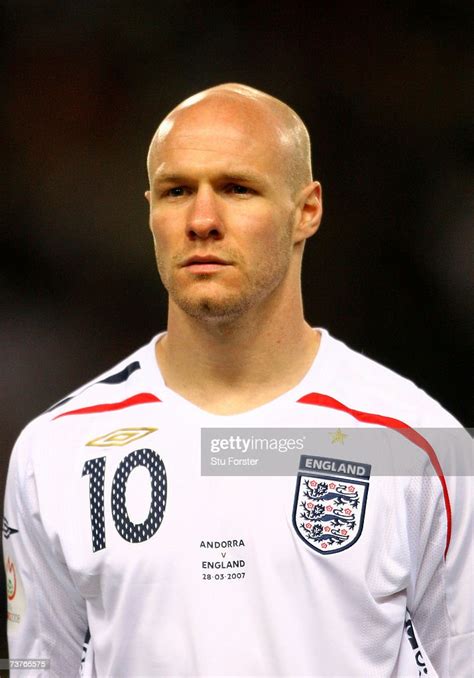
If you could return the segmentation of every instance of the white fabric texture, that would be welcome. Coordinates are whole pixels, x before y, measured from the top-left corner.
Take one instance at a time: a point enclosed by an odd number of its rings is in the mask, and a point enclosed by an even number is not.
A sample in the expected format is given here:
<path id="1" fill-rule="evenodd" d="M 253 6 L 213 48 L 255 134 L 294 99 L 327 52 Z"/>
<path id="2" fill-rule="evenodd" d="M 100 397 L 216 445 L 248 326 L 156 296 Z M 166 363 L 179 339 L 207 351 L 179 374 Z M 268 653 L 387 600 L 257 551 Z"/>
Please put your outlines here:
<path id="1" fill-rule="evenodd" d="M 472 444 L 467 435 L 452 436 L 461 424 L 414 384 L 354 351 L 322 330 L 322 342 L 314 364 L 298 386 L 268 404 L 238 415 L 220 416 L 203 411 L 166 387 L 155 360 L 154 348 L 161 335 L 107 372 L 74 393 L 69 400 L 36 418 L 21 434 L 10 459 L 4 514 L 13 532 L 3 539 L 7 572 L 10 657 L 50 658 L 50 671 L 16 671 L 17 676 L 60 678 L 79 675 L 101 678 L 145 678 L 159 676 L 243 676 L 466 677 L 473 674 L 473 633 L 472 478 L 468 474 Z M 291 475 L 206 476 L 201 474 L 201 429 L 259 429 L 265 428 L 340 430 L 347 436 L 337 443 L 332 438 L 310 453 L 320 457 L 372 465 L 365 496 L 356 481 L 322 472 L 319 478 L 350 494 L 348 487 L 360 489 L 356 519 L 359 537 L 346 548 L 330 545 L 326 554 L 300 527 L 300 509 L 296 505 L 298 469 Z M 444 476 L 452 513 L 450 545 L 445 558 L 448 524 L 446 493 L 428 452 L 399 433 L 385 434 L 384 425 L 359 413 L 394 418 L 423 433 L 429 426 L 428 442 L 443 461 L 453 445 L 452 455 L 460 472 Z M 375 457 L 357 443 L 357 430 L 381 429 L 383 435 Z M 388 464 L 398 456 L 407 459 L 413 473 L 377 473 L 379 461 Z M 317 402 L 297 402 L 312 392 L 325 396 Z M 89 628 L 91 638 L 83 654 L 83 643 Z"/>

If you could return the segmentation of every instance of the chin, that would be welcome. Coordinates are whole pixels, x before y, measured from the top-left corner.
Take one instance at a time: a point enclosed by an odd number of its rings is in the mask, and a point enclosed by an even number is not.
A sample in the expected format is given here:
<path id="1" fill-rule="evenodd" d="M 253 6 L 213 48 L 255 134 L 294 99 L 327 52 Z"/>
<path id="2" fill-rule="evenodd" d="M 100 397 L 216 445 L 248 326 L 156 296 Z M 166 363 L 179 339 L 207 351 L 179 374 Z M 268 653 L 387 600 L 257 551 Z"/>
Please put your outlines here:
<path id="1" fill-rule="evenodd" d="M 217 298 L 209 296 L 194 298 L 181 296 L 177 298 L 174 298 L 174 302 L 186 313 L 190 316 L 201 320 L 214 321 L 227 321 L 236 319 L 245 313 L 248 309 L 249 305 L 243 297 L 237 297 Z"/>

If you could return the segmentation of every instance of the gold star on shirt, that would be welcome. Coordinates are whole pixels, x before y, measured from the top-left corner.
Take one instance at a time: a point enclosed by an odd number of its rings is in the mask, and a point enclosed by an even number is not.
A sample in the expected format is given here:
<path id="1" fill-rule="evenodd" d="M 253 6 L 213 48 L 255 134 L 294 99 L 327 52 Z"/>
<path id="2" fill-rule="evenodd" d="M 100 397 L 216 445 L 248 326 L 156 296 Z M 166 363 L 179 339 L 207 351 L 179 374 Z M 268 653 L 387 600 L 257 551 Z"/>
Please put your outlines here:
<path id="1" fill-rule="evenodd" d="M 331 443 L 334 444 L 341 443 L 339 444 L 344 444 L 344 439 L 349 436 L 348 435 L 348 434 L 343 433 L 341 429 L 339 427 L 334 433 L 330 433 L 331 439 Z"/>

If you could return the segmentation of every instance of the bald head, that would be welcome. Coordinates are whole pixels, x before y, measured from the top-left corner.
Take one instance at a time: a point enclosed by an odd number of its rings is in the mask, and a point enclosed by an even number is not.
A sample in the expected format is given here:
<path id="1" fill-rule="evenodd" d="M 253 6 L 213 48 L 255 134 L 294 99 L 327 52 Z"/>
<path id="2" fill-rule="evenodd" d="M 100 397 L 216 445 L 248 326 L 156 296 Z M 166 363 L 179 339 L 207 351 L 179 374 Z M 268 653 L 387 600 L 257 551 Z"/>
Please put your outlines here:
<path id="1" fill-rule="evenodd" d="M 287 183 L 292 193 L 299 190 L 312 181 L 310 138 L 302 119 L 284 102 L 263 92 L 245 85 L 234 83 L 229 83 L 216 86 L 189 97 L 172 110 L 160 124 L 151 142 L 148 154 L 147 165 L 150 182 L 159 162 L 160 151 L 172 131 L 179 127 L 183 127 L 198 116 L 207 116 L 207 124 L 212 125 L 213 118 L 225 117 L 234 125 L 241 124 L 251 140 L 252 136 L 261 138 L 262 132 L 266 134 L 278 160 Z"/>

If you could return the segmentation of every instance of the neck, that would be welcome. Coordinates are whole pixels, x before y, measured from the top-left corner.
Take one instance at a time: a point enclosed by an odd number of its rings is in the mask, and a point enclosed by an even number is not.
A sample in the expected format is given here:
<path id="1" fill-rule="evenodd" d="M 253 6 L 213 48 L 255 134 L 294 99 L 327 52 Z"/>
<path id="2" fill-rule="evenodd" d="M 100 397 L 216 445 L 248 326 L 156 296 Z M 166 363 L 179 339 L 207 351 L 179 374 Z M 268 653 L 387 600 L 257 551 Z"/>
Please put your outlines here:
<path id="1" fill-rule="evenodd" d="M 227 323 L 206 322 L 189 316 L 170 301 L 168 332 L 158 344 L 156 354 L 164 380 L 168 387 L 204 409 L 218 413 L 233 413 L 250 409 L 274 398 L 297 385 L 309 369 L 318 350 L 320 337 L 304 320 L 301 293 L 284 304 L 278 302 L 278 312 L 271 303 L 248 312 L 245 316 Z"/>

